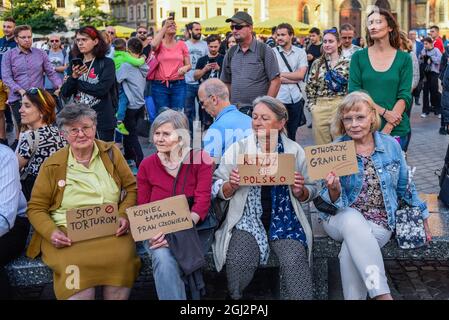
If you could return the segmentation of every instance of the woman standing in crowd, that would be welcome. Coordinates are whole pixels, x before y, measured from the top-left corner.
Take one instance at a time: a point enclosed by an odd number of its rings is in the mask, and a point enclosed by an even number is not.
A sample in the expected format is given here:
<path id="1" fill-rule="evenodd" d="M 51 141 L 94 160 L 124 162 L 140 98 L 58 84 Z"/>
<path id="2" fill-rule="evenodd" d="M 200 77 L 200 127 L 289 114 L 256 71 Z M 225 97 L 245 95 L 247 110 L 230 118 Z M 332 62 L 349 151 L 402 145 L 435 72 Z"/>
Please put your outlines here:
<path id="1" fill-rule="evenodd" d="M 33 187 L 41 166 L 44 161 L 54 153 L 65 146 L 66 142 L 64 138 L 59 131 L 53 124 L 56 118 L 55 109 L 56 111 L 56 103 L 52 95 L 43 89 L 33 88 L 26 91 L 22 98 L 22 105 L 19 111 L 21 117 L 22 125 L 27 127 L 27 131 L 22 134 L 16 153 L 19 161 L 19 167 L 22 172 L 21 177 L 22 190 L 28 202 L 29 201 Z"/>
<path id="2" fill-rule="evenodd" d="M 370 12 L 367 22 L 367 30 L 368 48 L 360 50 L 353 55 L 350 66 L 349 92 L 364 90 L 368 92 L 375 103 L 375 108 L 382 118 L 381 132 L 394 136 L 400 144 L 403 150 L 406 148 L 410 129 L 410 120 L 405 111 L 411 107 L 412 99 L 411 93 L 413 73 L 412 61 L 409 54 L 400 50 L 401 44 L 398 25 L 391 13 L 382 9 Z"/>
<path id="3" fill-rule="evenodd" d="M 230 201 L 227 215 L 220 228 L 216 231 L 213 245 L 214 261 L 219 272 L 226 263 L 226 271 L 230 299 L 240 299 L 244 290 L 250 283 L 259 264 L 266 264 L 271 248 L 280 261 L 280 278 L 285 289 L 282 299 L 312 299 L 312 278 L 310 263 L 313 238 L 311 228 L 301 206 L 315 197 L 318 191 L 316 186 L 309 181 L 306 169 L 305 155 L 303 150 L 298 144 L 287 137 L 285 127 L 288 117 L 287 109 L 280 101 L 266 95 L 256 99 L 253 103 L 254 107 L 252 124 L 254 133 L 248 137 L 230 146 L 223 157 L 219 166 L 214 175 L 214 185 L 219 186 L 218 197 Z M 295 155 L 295 184 L 290 186 L 240 186 L 240 178 L 237 166 L 238 156 L 251 153 L 286 153 Z"/>
<path id="4" fill-rule="evenodd" d="M 75 42 L 72 51 L 72 60 L 68 68 L 68 77 L 61 89 L 61 93 L 64 98 L 68 99 L 72 97 L 75 103 L 83 103 L 91 107 L 96 111 L 98 119 L 97 138 L 104 141 L 114 141 L 114 133 L 116 125 L 115 108 L 116 99 L 118 95 L 115 77 L 115 68 L 113 60 L 105 56 L 109 48 L 100 32 L 92 26 L 81 27 L 76 33 Z M 76 57 L 82 60 L 78 63 L 74 62 Z"/>
<path id="5" fill-rule="evenodd" d="M 176 22 L 171 18 L 163 21 L 161 29 L 154 38 L 151 44 L 156 58 L 159 63 L 156 67 L 155 75 L 151 88 L 153 97 L 157 111 L 164 107 L 179 111 L 184 108 L 185 96 L 186 92 L 185 75 L 191 68 L 189 53 L 185 42 L 176 40 Z"/>
<path id="6" fill-rule="evenodd" d="M 342 52 L 339 32 L 336 28 L 325 30 L 323 34 L 322 56 L 312 63 L 306 87 L 306 91 L 310 110 L 312 115 L 313 131 L 315 144 L 325 144 L 329 143 L 333 140 L 330 128 L 331 119 L 335 114 L 338 104 L 342 101 L 342 97 L 347 94 L 347 83 L 349 68 L 349 61 L 343 57 Z"/>
<path id="7" fill-rule="evenodd" d="M 230 31 L 226 33 L 226 35 L 224 41 L 222 41 L 220 45 L 219 52 L 220 54 L 225 55 L 228 50 L 233 46 L 236 45 L 236 41 L 234 36 L 233 35 Z"/>
<path id="8" fill-rule="evenodd" d="M 140 269 L 140 260 L 136 254 L 135 242 L 128 231 L 129 223 L 125 210 L 135 204 L 137 191 L 135 179 L 121 153 L 112 143 L 108 143 L 95 139 L 97 119 L 95 111 L 83 104 L 69 104 L 58 115 L 57 122 L 69 145 L 52 155 L 41 167 L 28 208 L 28 217 L 35 230 L 26 254 L 32 259 L 42 253 L 42 260 L 53 270 L 54 288 L 57 299 L 86 300 L 95 300 L 95 287 L 103 285 L 103 297 L 108 300 L 116 299 L 123 300 L 128 298 L 132 287 Z M 120 225 L 115 235 L 77 242 L 73 242 L 67 236 L 67 227 L 66 212 L 70 209 L 101 204 L 114 203 L 118 206 Z M 74 287 L 65 285 L 71 281 L 72 273 L 67 273 L 68 267 L 77 266 L 80 278 Z"/>
<path id="9" fill-rule="evenodd" d="M 325 180 L 325 186 L 319 195 L 337 210 L 335 215 L 322 214 L 320 221 L 330 237 L 342 243 L 339 259 L 344 299 L 366 299 L 367 291 L 371 298 L 387 300 L 392 299 L 388 285 L 381 252 L 381 248 L 389 241 L 395 229 L 395 214 L 398 207 L 398 199 L 404 199 L 408 180 L 408 168 L 400 146 L 391 136 L 377 131 L 380 126 L 380 117 L 373 101 L 366 93 L 354 92 L 347 96 L 339 107 L 333 125 L 336 136 L 341 136 L 338 141 L 353 140 L 355 144 L 359 173 L 341 177 L 337 177 L 332 171 Z M 420 208 L 424 222 L 428 241 L 430 241 L 430 234 L 427 222 L 429 214 L 425 203 L 419 200 L 413 181 L 410 185 L 411 200 L 409 204 Z M 372 275 L 377 278 L 376 285 L 370 281 Z"/>
<path id="10" fill-rule="evenodd" d="M 152 125 L 150 136 L 158 151 L 142 161 L 137 175 L 138 193 L 138 205 L 169 198 L 175 195 L 185 194 L 189 202 L 192 219 L 195 225 L 206 218 L 210 206 L 213 165 L 213 161 L 206 152 L 190 150 L 190 141 L 188 121 L 186 116 L 181 111 L 167 110 L 158 115 Z M 166 235 L 159 234 L 143 244 L 152 260 L 153 272 L 158 298 L 162 300 L 183 300 L 188 299 L 184 281 L 188 274 L 185 267 L 189 260 L 199 262 L 204 261 L 204 255 L 195 229 L 190 229 L 183 232 L 178 232 Z M 198 299 L 202 288 L 200 282 L 194 289 L 189 291 L 191 299 Z"/>

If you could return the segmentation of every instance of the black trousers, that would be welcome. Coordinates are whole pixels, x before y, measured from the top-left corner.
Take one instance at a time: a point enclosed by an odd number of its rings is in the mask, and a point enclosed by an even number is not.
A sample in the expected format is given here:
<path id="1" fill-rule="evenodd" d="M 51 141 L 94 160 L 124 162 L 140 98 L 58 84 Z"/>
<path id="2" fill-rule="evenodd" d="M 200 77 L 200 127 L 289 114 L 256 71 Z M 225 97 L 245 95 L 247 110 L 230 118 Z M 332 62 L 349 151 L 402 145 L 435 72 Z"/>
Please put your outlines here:
<path id="1" fill-rule="evenodd" d="M 100 140 L 107 142 L 114 142 L 114 133 L 115 129 L 102 130 L 98 130 L 97 128 L 97 138 Z"/>
<path id="2" fill-rule="evenodd" d="M 438 89 L 439 89 L 438 77 L 438 73 L 432 72 L 426 76 L 424 83 L 423 92 L 423 106 L 422 113 L 429 113 L 433 111 L 437 114 L 441 113 L 441 95 Z M 429 93 L 430 95 L 430 99 L 431 105 L 436 109 L 431 110 L 429 103 Z"/>
<path id="3" fill-rule="evenodd" d="M 137 131 L 137 123 L 138 119 L 144 117 L 144 107 L 142 106 L 141 108 L 136 110 L 127 108 L 124 120 L 124 124 L 130 135 L 123 135 L 124 153 L 125 159 L 130 160 L 135 160 L 137 168 L 144 157 L 138 138 Z"/>
<path id="4" fill-rule="evenodd" d="M 288 113 L 288 120 L 286 125 L 287 127 L 288 136 L 291 140 L 295 141 L 297 128 L 301 125 L 301 120 L 305 118 L 304 112 L 303 110 L 305 101 L 302 99 L 296 103 L 290 104 L 284 104 L 287 109 Z M 304 124 L 303 122 L 302 125 Z"/>
<path id="5" fill-rule="evenodd" d="M 12 299 L 11 289 L 6 271 L 4 267 L 10 262 L 15 259 L 24 251 L 30 227 L 30 224 L 27 217 L 17 217 L 14 225 L 13 229 L 6 234 L 0 237 L 0 300 Z"/>

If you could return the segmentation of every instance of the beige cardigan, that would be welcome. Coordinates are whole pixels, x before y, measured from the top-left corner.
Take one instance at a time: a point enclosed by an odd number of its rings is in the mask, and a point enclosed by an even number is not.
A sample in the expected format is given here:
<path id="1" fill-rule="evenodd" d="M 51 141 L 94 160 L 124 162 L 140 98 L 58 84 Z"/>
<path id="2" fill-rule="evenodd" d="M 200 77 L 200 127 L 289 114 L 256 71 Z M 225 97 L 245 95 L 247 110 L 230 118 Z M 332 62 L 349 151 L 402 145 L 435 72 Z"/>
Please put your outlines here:
<path id="1" fill-rule="evenodd" d="M 214 260 L 217 271 L 222 269 L 226 261 L 226 255 L 234 226 L 239 222 L 242 217 L 249 190 L 249 186 L 241 186 L 230 199 L 229 208 L 226 218 L 219 229 L 215 233 L 215 238 L 212 245 Z M 236 165 L 239 154 L 251 154 L 260 153 L 256 145 L 255 135 L 251 135 L 246 138 L 231 145 L 227 150 L 221 159 L 219 167 L 215 171 L 213 179 L 214 184 L 222 182 L 217 196 L 227 200 L 223 193 L 223 184 L 227 181 L 232 170 Z M 309 198 L 304 203 L 311 201 L 318 193 L 318 186 L 308 178 L 304 149 L 282 133 L 282 140 L 284 147 L 284 153 L 295 154 L 296 164 L 296 171 L 301 173 L 305 178 L 305 186 L 309 192 Z M 291 187 L 289 187 L 290 195 L 295 213 L 305 232 L 308 246 L 308 251 L 309 263 L 311 266 L 311 256 L 313 240 L 311 227 L 303 211 L 299 200 L 293 196 Z"/>

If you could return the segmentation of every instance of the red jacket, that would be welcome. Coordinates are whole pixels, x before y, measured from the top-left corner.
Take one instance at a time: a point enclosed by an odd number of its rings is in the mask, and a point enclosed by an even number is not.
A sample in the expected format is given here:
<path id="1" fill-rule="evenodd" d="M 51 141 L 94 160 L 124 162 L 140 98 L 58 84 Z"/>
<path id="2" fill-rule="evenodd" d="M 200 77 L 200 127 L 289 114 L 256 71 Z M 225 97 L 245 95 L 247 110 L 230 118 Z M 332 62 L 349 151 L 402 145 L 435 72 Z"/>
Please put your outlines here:
<path id="1" fill-rule="evenodd" d="M 438 37 L 434 42 L 434 47 L 439 49 L 442 54 L 444 53 L 444 45 L 441 37 Z"/>
<path id="2" fill-rule="evenodd" d="M 214 168 L 213 161 L 206 152 L 195 152 L 195 158 L 189 170 L 188 176 L 185 181 L 188 163 L 182 164 L 178 174 L 179 175 L 176 187 L 176 195 L 181 194 L 183 183 L 186 181 L 184 193 L 187 197 L 194 197 L 194 203 L 191 211 L 197 213 L 203 221 L 208 213 L 211 201 L 211 191 L 213 168 Z M 137 201 L 138 205 L 165 199 L 173 196 L 173 187 L 175 178 L 168 173 L 163 166 L 159 157 L 157 154 L 153 154 L 142 161 L 139 167 L 137 178 Z"/>

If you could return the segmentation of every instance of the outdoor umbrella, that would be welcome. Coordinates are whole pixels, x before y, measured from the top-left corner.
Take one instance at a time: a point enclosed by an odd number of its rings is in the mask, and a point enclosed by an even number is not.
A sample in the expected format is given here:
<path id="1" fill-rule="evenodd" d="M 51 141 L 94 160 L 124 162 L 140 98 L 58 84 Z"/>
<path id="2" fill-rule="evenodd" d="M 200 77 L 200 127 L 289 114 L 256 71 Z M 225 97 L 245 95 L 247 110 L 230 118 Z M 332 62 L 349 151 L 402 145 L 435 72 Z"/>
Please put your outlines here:
<path id="1" fill-rule="evenodd" d="M 264 35 L 271 35 L 271 31 L 272 27 L 277 26 L 282 23 L 287 23 L 291 24 L 295 31 L 295 35 L 299 36 L 308 35 L 311 26 L 301 22 L 292 20 L 285 18 L 272 18 L 259 23 L 255 23 L 253 29 L 257 34 Z"/>

